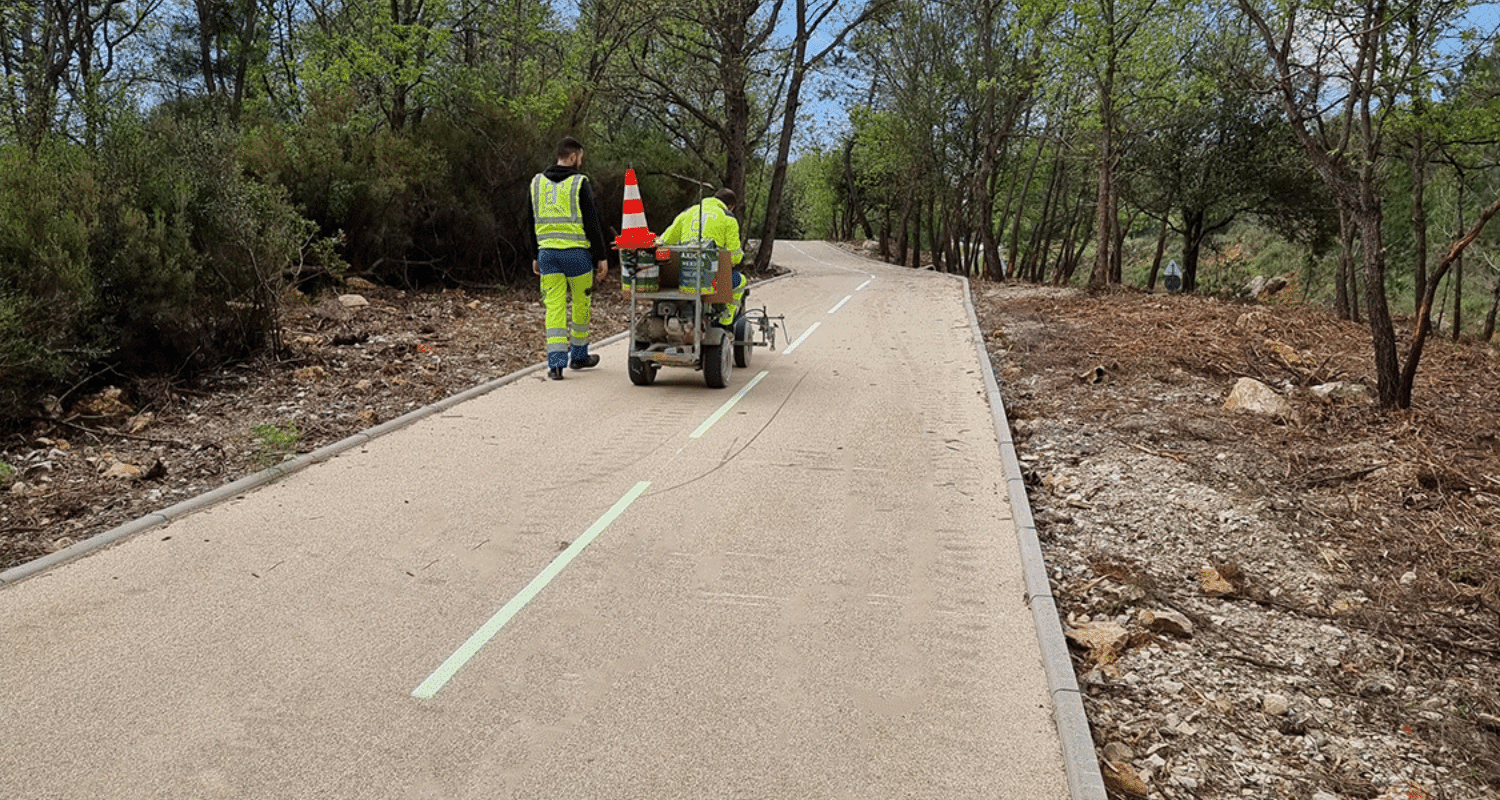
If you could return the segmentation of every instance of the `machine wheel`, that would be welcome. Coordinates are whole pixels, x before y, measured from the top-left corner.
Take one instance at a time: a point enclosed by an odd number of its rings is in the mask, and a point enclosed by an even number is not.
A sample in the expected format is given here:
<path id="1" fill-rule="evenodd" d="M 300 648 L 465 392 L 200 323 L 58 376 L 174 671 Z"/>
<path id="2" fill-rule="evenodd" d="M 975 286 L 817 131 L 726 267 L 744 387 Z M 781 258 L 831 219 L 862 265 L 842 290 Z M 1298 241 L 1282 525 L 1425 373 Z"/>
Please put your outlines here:
<path id="1" fill-rule="evenodd" d="M 727 334 L 720 338 L 719 343 L 714 345 L 703 345 L 702 350 L 703 369 L 706 385 L 710 388 L 723 388 L 727 386 L 734 366 L 734 357 L 732 343 Z"/>
<path id="2" fill-rule="evenodd" d="M 650 363 L 631 355 L 628 359 L 628 371 L 631 382 L 635 385 L 642 386 L 650 386 L 654 381 L 659 368 L 655 363 Z"/>
<path id="3" fill-rule="evenodd" d="M 734 340 L 743 344 L 735 344 L 733 348 L 734 366 L 738 368 L 748 368 L 751 364 L 754 347 L 750 342 L 750 324 L 747 317 L 742 316 L 734 322 Z"/>

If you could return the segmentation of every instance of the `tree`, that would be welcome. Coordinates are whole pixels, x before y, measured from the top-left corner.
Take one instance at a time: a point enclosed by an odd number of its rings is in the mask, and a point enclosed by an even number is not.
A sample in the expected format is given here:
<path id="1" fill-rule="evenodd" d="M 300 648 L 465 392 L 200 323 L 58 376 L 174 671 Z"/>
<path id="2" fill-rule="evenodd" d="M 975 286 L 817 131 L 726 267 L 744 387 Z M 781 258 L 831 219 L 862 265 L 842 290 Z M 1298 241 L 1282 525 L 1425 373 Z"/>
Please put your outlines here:
<path id="1" fill-rule="evenodd" d="M 782 123 L 775 157 L 760 246 L 756 254 L 755 268 L 763 272 L 769 265 L 781 212 L 791 144 L 795 134 L 803 86 L 809 71 L 815 69 L 833 52 L 839 49 L 852 31 L 885 11 L 895 0 L 869 0 L 853 18 L 845 22 L 829 43 L 815 53 L 808 54 L 809 41 L 840 6 L 840 0 L 824 0 L 814 3 L 804 0 L 794 0 L 795 28 L 787 62 L 788 77 L 783 102 Z"/>
<path id="2" fill-rule="evenodd" d="M 1123 162 L 1125 173 L 1131 176 L 1127 196 L 1181 236 L 1183 291 L 1196 290 L 1200 248 L 1208 236 L 1225 228 L 1248 211 L 1266 210 L 1279 176 L 1278 146 L 1287 132 L 1281 127 L 1278 109 L 1241 81 L 1246 57 L 1243 38 L 1223 34 L 1207 36 L 1184 55 L 1175 96 L 1162 97 L 1146 128 Z"/>
<path id="3" fill-rule="evenodd" d="M 126 57 L 134 39 L 147 25 L 162 0 L 37 0 L 28 3 L 11 0 L 0 14 L 0 100 L 9 119 L 11 138 L 35 151 L 54 132 L 76 135 L 93 144 L 103 131 L 105 114 L 112 102 L 124 103 L 121 95 L 144 78 L 128 71 L 116 75 L 122 62 L 136 63 L 135 57 Z"/>
<path id="4" fill-rule="evenodd" d="M 685 3 L 675 6 L 675 21 L 661 29 L 657 38 L 632 54 L 631 67 L 641 83 L 628 98 L 636 112 L 665 126 L 675 140 L 688 150 L 701 167 L 719 178 L 720 183 L 745 199 L 750 155 L 759 148 L 770 122 L 765 110 L 776 102 L 757 107 L 756 95 L 770 69 L 771 40 L 780 23 L 783 0 L 733 0 L 721 3 Z"/>
<path id="5" fill-rule="evenodd" d="M 1410 406 L 1410 384 L 1402 375 L 1414 375 L 1421 348 L 1413 347 L 1406 370 L 1401 369 L 1386 292 L 1386 251 L 1383 238 L 1383 200 L 1380 169 L 1386 143 L 1386 123 L 1420 82 L 1415 78 L 1434 65 L 1428 62 L 1444 35 L 1452 30 L 1464 4 L 1447 0 L 1412 0 L 1420 9 L 1386 0 L 1359 0 L 1353 4 L 1258 5 L 1256 0 L 1237 0 L 1261 39 L 1271 66 L 1268 79 L 1287 116 L 1293 132 L 1340 209 L 1358 231 L 1365 284 L 1365 303 L 1372 338 L 1379 404 L 1389 408 Z M 1415 17 L 1425 21 L 1414 30 L 1428 44 L 1424 47 L 1409 47 L 1405 39 L 1414 29 L 1399 24 Z"/>

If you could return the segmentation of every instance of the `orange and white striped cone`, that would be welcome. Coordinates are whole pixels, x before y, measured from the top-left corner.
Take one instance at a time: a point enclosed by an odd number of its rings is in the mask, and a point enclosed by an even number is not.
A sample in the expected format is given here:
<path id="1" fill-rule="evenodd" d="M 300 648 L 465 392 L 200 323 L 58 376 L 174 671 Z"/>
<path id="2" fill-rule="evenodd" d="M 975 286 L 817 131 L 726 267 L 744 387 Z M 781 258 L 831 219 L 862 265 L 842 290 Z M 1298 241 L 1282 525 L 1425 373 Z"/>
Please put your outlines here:
<path id="1" fill-rule="evenodd" d="M 656 238 L 648 229 L 636 176 L 633 169 L 626 169 L 622 221 L 622 233 L 616 238 L 616 247 L 620 249 L 636 249 L 654 246 Z"/>

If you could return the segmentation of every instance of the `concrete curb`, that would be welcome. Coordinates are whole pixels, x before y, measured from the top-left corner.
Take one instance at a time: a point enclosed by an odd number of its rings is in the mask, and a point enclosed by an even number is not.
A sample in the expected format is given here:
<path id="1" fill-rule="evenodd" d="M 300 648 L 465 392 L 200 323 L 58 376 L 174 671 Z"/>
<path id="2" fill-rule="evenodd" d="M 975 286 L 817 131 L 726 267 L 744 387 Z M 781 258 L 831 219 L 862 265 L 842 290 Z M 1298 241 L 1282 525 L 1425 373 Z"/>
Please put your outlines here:
<path id="1" fill-rule="evenodd" d="M 1027 598 L 1035 622 L 1044 668 L 1050 690 L 1072 800 L 1107 800 L 1092 736 L 1053 595 L 1001 394 L 974 307 L 969 279 L 964 276 L 953 276 L 963 281 L 967 311 L 975 345 L 979 355 L 999 445 L 1005 478 L 1016 526 Z"/>
<path id="2" fill-rule="evenodd" d="M 972 337 L 980 360 L 998 442 L 1009 498 L 1015 521 L 1027 602 L 1032 612 L 1060 740 L 1071 800 L 1108 800 L 1092 736 L 1053 595 L 1001 394 L 973 303 L 971 285 L 967 276 L 936 273 L 962 282 Z M 890 268 L 897 266 L 857 253 L 851 254 Z"/>
<path id="3" fill-rule="evenodd" d="M 305 454 L 108 530 L 56 552 L 0 572 L 0 589 L 96 551 L 138 534 L 240 495 L 366 443 L 375 438 L 409 426 L 420 420 L 482 395 L 546 367 L 545 362 L 540 362 L 443 399 Z M 748 284 L 746 289 L 794 276 L 796 270 L 789 270 L 781 275 Z M 597 342 L 598 347 L 626 338 L 627 330 Z"/>

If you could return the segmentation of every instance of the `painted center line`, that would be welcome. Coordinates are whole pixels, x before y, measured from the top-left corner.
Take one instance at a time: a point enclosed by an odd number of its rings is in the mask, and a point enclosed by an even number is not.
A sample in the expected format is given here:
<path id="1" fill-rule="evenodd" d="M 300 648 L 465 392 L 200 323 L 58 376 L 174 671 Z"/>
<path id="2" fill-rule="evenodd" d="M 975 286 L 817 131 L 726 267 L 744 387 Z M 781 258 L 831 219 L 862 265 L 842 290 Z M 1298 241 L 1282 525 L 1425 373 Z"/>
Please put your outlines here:
<path id="1" fill-rule="evenodd" d="M 502 628 L 606 528 L 628 508 L 650 485 L 650 481 L 641 481 L 630 490 L 560 554 L 519 593 L 508 602 L 412 692 L 412 696 L 422 699 L 430 699 Z"/>
<path id="2" fill-rule="evenodd" d="M 723 416 L 743 397 L 768 374 L 768 371 L 761 371 L 737 393 L 727 401 L 691 434 L 690 438 L 699 438 L 715 423 Z"/>
<path id="3" fill-rule="evenodd" d="M 859 292 L 868 286 L 875 279 L 873 275 L 871 277 L 861 284 L 856 288 L 855 292 Z"/>
<path id="4" fill-rule="evenodd" d="M 783 351 L 783 355 L 790 354 L 802 343 L 820 326 L 821 322 L 815 322 L 808 329 Z"/>
<path id="5" fill-rule="evenodd" d="M 826 313 L 831 314 L 836 312 L 846 303 L 852 298 L 852 295 L 847 295 Z"/>

